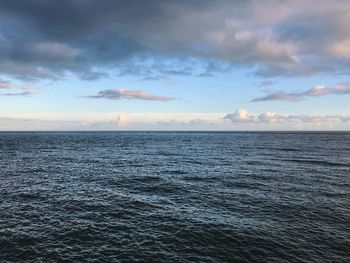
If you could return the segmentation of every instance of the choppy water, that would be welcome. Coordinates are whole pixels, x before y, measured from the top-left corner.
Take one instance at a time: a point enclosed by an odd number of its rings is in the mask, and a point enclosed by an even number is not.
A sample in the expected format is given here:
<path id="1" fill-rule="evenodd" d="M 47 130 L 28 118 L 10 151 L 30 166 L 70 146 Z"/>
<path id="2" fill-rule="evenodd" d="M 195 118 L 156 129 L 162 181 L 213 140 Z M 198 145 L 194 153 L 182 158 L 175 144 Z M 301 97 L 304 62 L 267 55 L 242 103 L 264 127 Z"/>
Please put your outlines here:
<path id="1" fill-rule="evenodd" d="M 174 262 L 350 262 L 350 133 L 150 133 L 126 132 L 122 133 L 0 133 L 0 262 Z"/>

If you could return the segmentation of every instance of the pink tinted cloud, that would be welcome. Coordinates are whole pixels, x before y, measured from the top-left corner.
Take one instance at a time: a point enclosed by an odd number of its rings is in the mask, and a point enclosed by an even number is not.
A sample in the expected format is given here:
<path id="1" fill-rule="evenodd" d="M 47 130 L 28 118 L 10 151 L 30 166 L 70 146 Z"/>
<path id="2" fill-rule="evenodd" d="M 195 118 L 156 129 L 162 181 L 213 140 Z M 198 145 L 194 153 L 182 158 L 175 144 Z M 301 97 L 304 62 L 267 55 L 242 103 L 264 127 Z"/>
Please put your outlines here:
<path id="1" fill-rule="evenodd" d="M 167 96 L 153 95 L 148 93 L 144 91 L 137 90 L 123 89 L 107 89 L 99 92 L 95 95 L 87 96 L 85 96 L 89 98 L 104 99 L 116 100 L 121 99 L 135 99 L 142 100 L 161 101 L 167 101 L 174 100 L 174 98 L 172 97 Z"/>

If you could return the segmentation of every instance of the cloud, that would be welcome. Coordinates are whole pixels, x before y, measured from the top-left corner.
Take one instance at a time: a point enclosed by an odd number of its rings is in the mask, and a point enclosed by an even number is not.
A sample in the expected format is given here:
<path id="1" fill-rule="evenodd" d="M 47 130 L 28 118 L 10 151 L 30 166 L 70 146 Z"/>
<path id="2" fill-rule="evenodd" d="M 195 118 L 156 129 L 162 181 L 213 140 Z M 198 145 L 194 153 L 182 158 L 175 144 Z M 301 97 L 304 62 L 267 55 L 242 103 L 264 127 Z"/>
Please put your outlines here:
<path id="1" fill-rule="evenodd" d="M 259 88 L 264 89 L 268 88 L 274 84 L 275 82 L 271 80 L 264 80 L 259 84 Z"/>
<path id="2" fill-rule="evenodd" d="M 350 94 L 350 84 L 346 83 L 342 84 L 338 84 L 333 86 L 327 86 L 319 85 L 305 91 L 292 93 L 283 91 L 270 94 L 269 95 L 253 99 L 252 102 L 271 101 L 275 100 L 290 101 L 297 101 L 302 99 L 306 97 L 319 97 L 327 95 L 341 95 Z"/>
<path id="3" fill-rule="evenodd" d="M 208 122 L 200 118 L 195 118 L 189 121 L 191 122 L 188 123 L 195 125 L 200 125 L 207 124 Z"/>
<path id="4" fill-rule="evenodd" d="M 29 97 L 34 95 L 35 93 L 34 91 L 28 90 L 26 91 L 21 92 L 5 93 L 0 93 L 0 96 L 15 97 Z"/>
<path id="5" fill-rule="evenodd" d="M 198 73 L 195 67 L 215 61 L 227 65 L 247 67 L 266 77 L 275 76 L 302 76 L 324 73 L 339 74 L 348 74 L 350 50 L 350 38 L 349 19 L 350 3 L 342 0 L 326 1 L 309 0 L 303 1 L 286 0 L 280 1 L 268 0 L 263 3 L 254 0 L 240 1 L 221 0 L 217 1 L 208 0 L 166 1 L 161 0 L 143 1 L 132 0 L 128 1 L 111 0 L 95 1 L 77 1 L 63 0 L 58 3 L 51 0 L 46 1 L 28 0 L 20 3 L 9 0 L 5 0 L 0 3 L 1 26 L 0 31 L 0 73 L 14 76 L 22 79 L 63 78 L 68 74 L 74 74 L 87 80 L 92 80 L 107 75 L 107 68 L 122 74 L 125 70 L 125 64 L 129 65 L 129 73 L 138 76 L 146 69 L 151 71 L 156 75 L 192 75 L 213 76 L 211 70 Z M 197 65 L 185 60 L 178 65 L 165 62 L 166 67 L 156 67 L 164 61 L 180 61 L 184 58 L 190 58 L 196 61 Z"/>
<path id="6" fill-rule="evenodd" d="M 1 80 L 0 78 L 0 89 L 9 89 L 13 87 L 13 84 L 10 82 L 5 80 Z"/>
<path id="7" fill-rule="evenodd" d="M 247 110 L 243 109 L 239 109 L 232 113 L 226 114 L 223 119 L 229 121 L 233 123 L 249 123 L 253 124 L 280 123 L 315 123 L 338 122 L 350 122 L 350 116 L 332 115 L 300 115 L 278 114 L 273 112 L 269 112 L 258 114 L 250 114 Z"/>
<path id="8" fill-rule="evenodd" d="M 145 113 L 141 113 L 40 113 L 24 113 L 0 114 L 0 130 L 122 130 L 126 129 L 131 130 L 205 130 L 210 129 L 215 130 L 219 125 L 223 124 L 222 118 L 223 114 L 211 113 Z"/>
<path id="9" fill-rule="evenodd" d="M 229 120 L 233 122 L 251 122 L 252 120 L 251 116 L 249 116 L 247 110 L 243 109 L 238 109 L 232 114 L 228 114 L 223 118 Z"/>
<path id="10" fill-rule="evenodd" d="M 243 109 L 238 109 L 232 114 L 227 114 L 223 119 L 228 120 L 234 123 L 238 122 L 239 123 L 265 123 L 274 122 L 279 118 L 281 117 L 276 114 L 277 113 L 270 112 L 259 114 L 260 115 L 249 114 L 247 110 Z"/>
<path id="11" fill-rule="evenodd" d="M 152 95 L 144 91 L 137 90 L 123 89 L 106 89 L 108 90 L 103 90 L 97 93 L 96 95 L 86 96 L 87 98 L 106 99 L 114 100 L 123 99 L 134 99 L 143 100 L 162 101 L 167 101 L 174 100 L 174 98 L 166 96 L 164 96 Z"/>
<path id="12" fill-rule="evenodd" d="M 116 130 L 118 127 L 116 121 L 88 121 L 66 120 L 47 120 L 43 119 L 21 118 L 16 118 L 0 117 L 0 130 L 5 131 L 67 131 L 82 130 L 86 131 L 105 130 Z"/>
<path id="13" fill-rule="evenodd" d="M 216 113 L 154 113 L 150 112 L 134 113 L 69 113 L 4 113 L 0 115 L 0 130 L 126 130 L 144 130 L 148 131 L 153 130 L 202 130 L 227 130 L 225 131 L 240 130 L 349 130 L 350 126 L 350 116 L 334 115 L 303 115 L 281 114 L 270 112 L 253 114 L 241 109 L 232 114 Z"/>
<path id="14" fill-rule="evenodd" d="M 271 80 L 265 80 L 261 81 L 258 85 L 258 87 L 261 91 L 266 93 L 271 92 L 271 86 L 275 84 L 275 82 Z"/>
<path id="15" fill-rule="evenodd" d="M 63 62 L 66 63 L 69 61 L 73 61 L 76 59 L 78 59 L 80 51 L 77 49 L 71 47 L 67 44 L 63 43 L 51 42 L 39 42 L 27 44 L 22 47 L 23 48 L 22 52 L 24 52 L 21 58 L 30 61 L 34 61 L 48 63 L 54 62 L 55 63 L 59 63 Z"/>
<path id="16" fill-rule="evenodd" d="M 125 115 L 126 114 L 120 113 L 117 119 L 118 128 L 119 127 L 125 127 L 127 124 L 127 119 Z"/>
<path id="17" fill-rule="evenodd" d="M 1 80 L 0 78 L 0 90 L 6 90 L 13 89 L 22 90 L 18 92 L 12 92 L 0 93 L 0 96 L 15 97 L 29 97 L 35 94 L 36 92 L 36 88 L 28 86 L 18 85 L 6 80 Z"/>
<path id="18" fill-rule="evenodd" d="M 299 93 L 292 93 L 282 92 L 278 92 L 276 93 L 271 94 L 261 97 L 257 98 L 252 100 L 252 102 L 256 102 L 267 101 L 277 100 L 294 101 L 298 100 L 303 96 Z"/>

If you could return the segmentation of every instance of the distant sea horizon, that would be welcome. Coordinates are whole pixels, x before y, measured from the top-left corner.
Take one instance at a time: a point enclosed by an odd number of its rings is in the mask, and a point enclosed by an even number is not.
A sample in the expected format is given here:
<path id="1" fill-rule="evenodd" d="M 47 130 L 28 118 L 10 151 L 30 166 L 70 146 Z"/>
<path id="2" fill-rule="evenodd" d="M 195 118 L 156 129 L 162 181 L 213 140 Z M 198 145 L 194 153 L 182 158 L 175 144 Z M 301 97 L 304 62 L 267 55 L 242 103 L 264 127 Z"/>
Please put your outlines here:
<path id="1" fill-rule="evenodd" d="M 312 129 L 308 130 L 0 130 L 0 133 L 13 132 L 102 132 L 100 133 L 107 132 L 200 132 L 198 133 L 204 132 L 211 133 L 209 132 L 217 133 L 215 132 L 222 133 L 277 133 L 325 133 L 350 132 L 350 130 L 317 130 Z"/>

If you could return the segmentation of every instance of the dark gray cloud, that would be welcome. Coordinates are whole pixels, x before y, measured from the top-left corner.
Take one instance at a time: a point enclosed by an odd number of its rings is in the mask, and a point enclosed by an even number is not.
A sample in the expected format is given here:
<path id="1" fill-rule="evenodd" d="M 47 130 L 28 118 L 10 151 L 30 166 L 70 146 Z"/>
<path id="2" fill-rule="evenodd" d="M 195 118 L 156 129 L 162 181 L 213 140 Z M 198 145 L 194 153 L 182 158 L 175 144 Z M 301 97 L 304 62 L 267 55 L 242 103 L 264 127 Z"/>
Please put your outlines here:
<path id="1" fill-rule="evenodd" d="M 304 1 L 284 0 L 280 1 L 268 0 L 263 3 L 252 0 L 200 0 L 181 0 L 177 1 L 163 0 L 140 1 L 136 0 L 102 0 L 98 1 L 88 0 L 28 0 L 24 1 L 2 0 L 0 4 L 0 74 L 9 74 L 23 79 L 62 78 L 68 73 L 72 73 L 86 80 L 93 80 L 107 75 L 107 69 L 122 75 L 134 75 L 142 77 L 164 75 L 188 75 L 211 76 L 233 66 L 242 66 L 258 69 L 257 74 L 264 76 L 290 75 L 288 76 L 311 75 L 321 73 L 337 73 L 348 74 L 350 53 L 349 22 L 350 3 L 342 0 L 332 1 L 308 0 Z M 211 65 L 212 61 L 224 65 L 219 67 Z M 195 72 L 199 65 L 203 68 L 202 72 Z M 190 57 L 193 61 L 181 60 Z"/>
<path id="2" fill-rule="evenodd" d="M 152 95 L 146 92 L 138 90 L 122 89 L 109 89 L 98 92 L 96 95 L 86 96 L 87 98 L 106 99 L 116 100 L 123 99 L 131 99 L 144 100 L 163 101 L 167 101 L 174 100 L 174 98 L 166 96 Z"/>
<path id="3" fill-rule="evenodd" d="M 306 97 L 319 97 L 327 95 L 341 95 L 350 94 L 350 84 L 346 83 L 344 84 L 338 84 L 334 86 L 330 86 L 328 87 L 319 85 L 305 91 L 301 92 L 294 92 L 294 93 L 282 91 L 283 92 L 278 92 L 270 94 L 269 95 L 253 99 L 252 102 L 271 101 L 275 100 L 290 101 L 297 101 L 302 99 Z"/>

